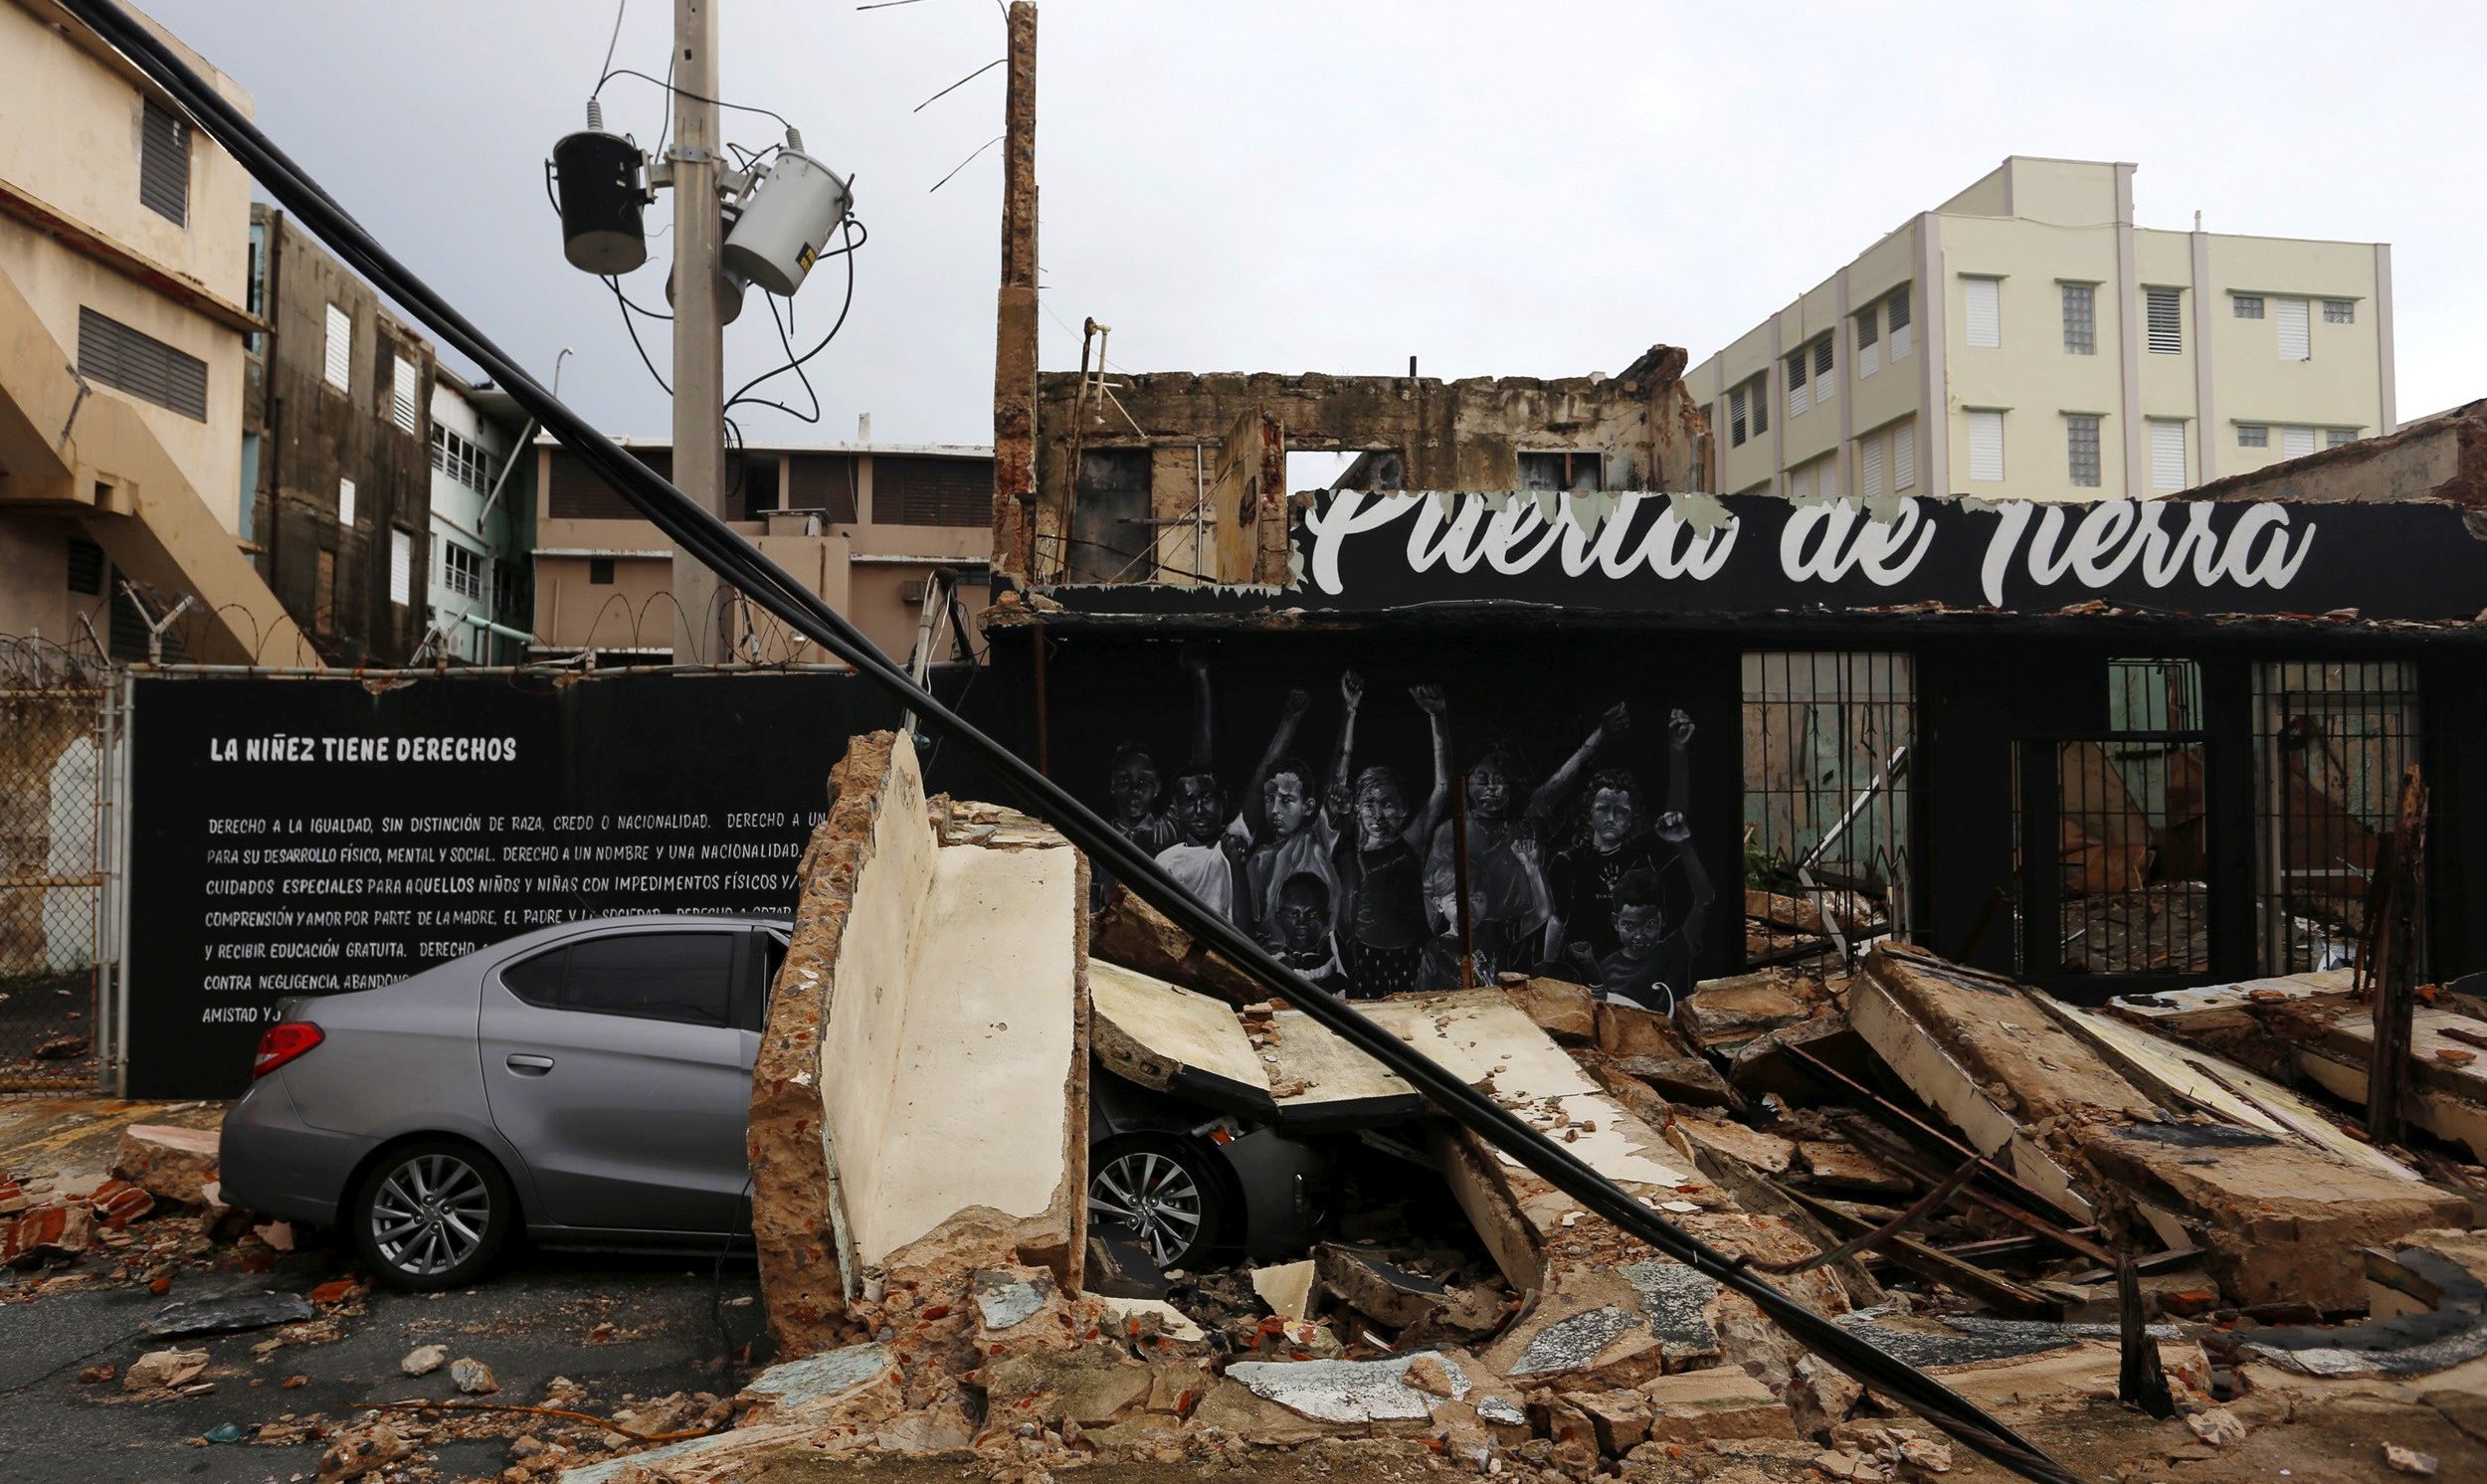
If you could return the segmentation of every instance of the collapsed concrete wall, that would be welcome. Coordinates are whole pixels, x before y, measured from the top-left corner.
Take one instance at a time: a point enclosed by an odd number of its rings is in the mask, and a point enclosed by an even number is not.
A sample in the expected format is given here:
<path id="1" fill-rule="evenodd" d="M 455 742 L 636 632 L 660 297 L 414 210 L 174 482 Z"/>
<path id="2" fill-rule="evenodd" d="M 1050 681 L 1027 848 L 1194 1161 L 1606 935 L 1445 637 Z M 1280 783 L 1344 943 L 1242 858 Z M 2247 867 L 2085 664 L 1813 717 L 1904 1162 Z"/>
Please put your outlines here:
<path id="1" fill-rule="evenodd" d="M 772 1330 L 786 1354 L 803 1354 L 847 1339 L 846 1305 L 899 1272 L 929 1264 L 1044 1263 L 1075 1286 L 1084 1235 L 1087 1035 L 1085 862 L 1063 839 L 1038 823 L 993 807 L 925 798 L 913 745 L 903 734 L 858 737 L 831 777 L 834 805 L 806 852 L 794 942 L 777 981 L 755 1073 L 751 1144 L 754 1227 Z"/>
<path id="2" fill-rule="evenodd" d="M 2170 1245 L 2199 1244 L 2222 1287 L 2243 1304 L 2300 1302 L 2327 1312 L 2359 1309 L 2367 1302 L 2362 1250 L 2431 1226 L 2460 1224 L 2468 1210 L 2462 1199 L 2338 1154 L 2321 1143 L 2204 1116 L 2180 1116 L 2121 1074 L 2038 999 L 2009 981 L 1959 968 L 1922 952 L 1886 944 L 1873 950 L 1849 1000 L 1854 1028 L 1909 1086 L 1991 1155 L 2003 1155 L 2018 1178 L 2111 1225 L 2146 1225 Z"/>

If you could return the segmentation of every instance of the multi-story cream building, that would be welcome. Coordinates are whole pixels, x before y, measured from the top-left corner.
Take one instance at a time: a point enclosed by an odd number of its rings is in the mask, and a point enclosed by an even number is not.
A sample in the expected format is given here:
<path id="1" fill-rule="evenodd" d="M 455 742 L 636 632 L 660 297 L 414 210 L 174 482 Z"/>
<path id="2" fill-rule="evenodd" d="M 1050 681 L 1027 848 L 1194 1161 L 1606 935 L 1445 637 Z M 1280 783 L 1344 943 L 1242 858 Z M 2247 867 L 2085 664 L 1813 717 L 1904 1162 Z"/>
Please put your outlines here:
<path id="1" fill-rule="evenodd" d="M 1714 442 L 1707 481 L 1711 490 L 1814 496 L 1959 492 L 2069 499 L 2162 494 L 2395 428 L 2390 246 L 2137 228 L 2132 218 L 2133 165 L 2015 156 L 1942 205 L 1914 216 L 1845 267 L 1694 369 L 1684 380 L 1708 413 Z"/>
<path id="2" fill-rule="evenodd" d="M 846 616 L 886 653 L 902 658 L 913 653 L 928 599 L 934 600 L 934 663 L 972 654 L 975 642 L 960 630 L 989 603 L 993 461 L 988 447 L 877 445 L 862 441 L 850 444 L 757 445 L 728 452 L 724 519 L 772 560 Z M 667 538 L 577 457 L 547 435 L 538 435 L 532 583 L 534 621 L 529 652 L 538 659 L 590 655 L 597 664 L 710 663 L 726 660 L 835 662 L 761 613 L 741 616 L 735 653 L 673 654 L 672 549 Z M 670 440 L 621 438 L 617 443 L 661 473 L 671 475 Z M 944 571 L 954 579 L 947 589 L 933 579 Z"/>
<path id="3" fill-rule="evenodd" d="M 246 336 L 267 326 L 248 296 L 250 180 L 238 161 L 194 131 L 170 97 L 103 42 L 47 0 L 0 0 L 0 632 L 81 645 L 92 632 L 120 657 L 148 657 L 147 622 L 161 622 L 185 601 L 177 650 L 203 659 L 294 658 L 290 622 L 255 570 L 242 432 Z M 220 92 L 247 109 L 249 95 L 211 65 L 141 17 Z"/>

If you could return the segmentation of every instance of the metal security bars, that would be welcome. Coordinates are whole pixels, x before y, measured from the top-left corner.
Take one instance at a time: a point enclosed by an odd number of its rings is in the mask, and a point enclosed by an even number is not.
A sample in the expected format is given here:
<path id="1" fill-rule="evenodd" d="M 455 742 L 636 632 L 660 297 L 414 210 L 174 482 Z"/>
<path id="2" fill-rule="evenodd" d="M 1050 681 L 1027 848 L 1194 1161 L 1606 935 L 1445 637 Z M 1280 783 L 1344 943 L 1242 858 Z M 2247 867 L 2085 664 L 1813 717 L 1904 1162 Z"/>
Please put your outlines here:
<path id="1" fill-rule="evenodd" d="M 2257 666 L 2255 678 L 2255 898 L 2260 972 L 2270 975 L 2350 966 L 2365 928 L 2368 888 L 2383 836 L 2391 832 L 2402 770 L 2419 758 L 2420 708 L 2414 667 L 2393 661 L 2270 661 Z"/>
<path id="2" fill-rule="evenodd" d="M 1908 751 L 1915 736 L 1916 702 L 1912 657 L 1901 652 L 1758 651 L 1742 655 L 1742 728 L 1745 887 L 1761 896 L 1762 912 L 1747 911 L 1747 962 L 1758 964 L 1802 956 L 1831 938 L 1852 952 L 1862 936 L 1910 936 L 1912 920 Z"/>
<path id="3" fill-rule="evenodd" d="M 0 1094 L 88 1089 L 99 1085 L 100 1019 L 107 959 L 104 900 L 112 815 L 107 786 L 111 765 L 112 676 L 103 666 L 40 641 L 0 639 Z"/>

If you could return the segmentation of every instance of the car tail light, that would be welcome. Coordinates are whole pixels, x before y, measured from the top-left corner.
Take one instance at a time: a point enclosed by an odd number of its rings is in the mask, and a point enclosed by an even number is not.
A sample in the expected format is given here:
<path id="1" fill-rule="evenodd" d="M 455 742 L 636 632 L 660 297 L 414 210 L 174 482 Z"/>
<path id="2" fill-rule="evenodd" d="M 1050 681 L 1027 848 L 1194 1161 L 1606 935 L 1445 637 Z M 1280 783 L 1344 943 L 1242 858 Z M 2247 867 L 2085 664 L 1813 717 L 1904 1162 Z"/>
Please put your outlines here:
<path id="1" fill-rule="evenodd" d="M 324 1033 L 314 1022 L 277 1021 L 266 1028 L 260 1041 L 253 1070 L 254 1079 L 262 1077 L 306 1053 L 324 1040 Z"/>

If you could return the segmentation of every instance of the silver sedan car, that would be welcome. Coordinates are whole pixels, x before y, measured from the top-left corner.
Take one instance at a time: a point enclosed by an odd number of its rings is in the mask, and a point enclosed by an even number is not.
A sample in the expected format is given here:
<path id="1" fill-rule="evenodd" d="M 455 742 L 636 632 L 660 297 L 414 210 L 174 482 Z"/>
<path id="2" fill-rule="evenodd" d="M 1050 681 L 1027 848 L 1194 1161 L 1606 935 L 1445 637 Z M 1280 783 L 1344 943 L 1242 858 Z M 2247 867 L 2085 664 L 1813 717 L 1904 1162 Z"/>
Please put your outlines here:
<path id="1" fill-rule="evenodd" d="M 284 1002 L 261 1041 L 252 1087 L 223 1123 L 220 1174 L 226 1199 L 258 1212 L 340 1227 L 379 1277 L 402 1288 L 437 1289 L 472 1283 L 516 1229 L 550 1245 L 706 1247 L 747 1228 L 746 1129 L 767 990 L 786 949 L 785 925 L 760 919 L 652 915 L 584 921 L 528 932 L 380 989 Z"/>

